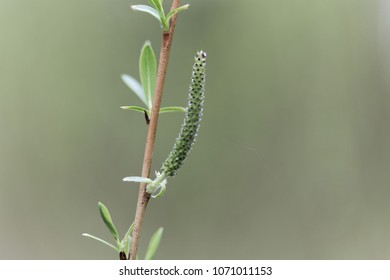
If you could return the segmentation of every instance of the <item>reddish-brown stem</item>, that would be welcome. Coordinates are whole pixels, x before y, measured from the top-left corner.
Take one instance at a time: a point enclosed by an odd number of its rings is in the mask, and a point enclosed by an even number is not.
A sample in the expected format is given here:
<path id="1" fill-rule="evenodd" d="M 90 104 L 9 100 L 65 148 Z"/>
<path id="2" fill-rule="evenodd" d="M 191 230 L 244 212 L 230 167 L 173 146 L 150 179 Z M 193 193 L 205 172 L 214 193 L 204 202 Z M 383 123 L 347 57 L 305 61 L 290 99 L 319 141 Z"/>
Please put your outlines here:
<path id="1" fill-rule="evenodd" d="M 148 178 L 150 174 L 155 140 L 157 128 L 159 113 L 163 90 L 172 42 L 176 21 L 177 14 L 171 18 L 169 31 L 162 34 L 162 43 L 160 53 L 156 84 L 150 120 L 147 133 L 142 171 L 142 177 Z M 132 235 L 132 239 L 129 257 L 131 260 L 136 259 L 141 231 L 146 208 L 150 198 L 150 196 L 146 191 L 146 183 L 141 183 L 140 185 L 136 211 L 134 222 L 134 227 Z M 173 0 L 171 8 L 172 10 L 180 6 L 180 0 Z"/>

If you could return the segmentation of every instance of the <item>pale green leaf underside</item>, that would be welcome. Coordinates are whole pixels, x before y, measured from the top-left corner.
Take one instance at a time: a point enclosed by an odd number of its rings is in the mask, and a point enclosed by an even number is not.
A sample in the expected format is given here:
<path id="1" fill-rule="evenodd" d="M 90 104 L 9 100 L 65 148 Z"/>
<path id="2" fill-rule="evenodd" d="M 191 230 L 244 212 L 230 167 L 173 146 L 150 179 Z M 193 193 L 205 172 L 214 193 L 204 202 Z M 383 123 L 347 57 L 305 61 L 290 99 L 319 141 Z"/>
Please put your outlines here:
<path id="1" fill-rule="evenodd" d="M 151 179 L 137 176 L 129 176 L 131 177 L 127 177 L 123 178 L 123 181 L 130 182 L 142 183 L 146 183 L 148 184 L 152 182 L 152 180 Z"/>
<path id="2" fill-rule="evenodd" d="M 110 247 L 119 253 L 119 249 L 113 245 L 106 241 L 100 238 L 94 236 L 87 233 L 83 233 L 82 236 L 88 237 L 98 241 Z"/>
<path id="3" fill-rule="evenodd" d="M 160 113 L 170 113 L 179 112 L 184 113 L 188 110 L 186 108 L 178 106 L 174 106 L 170 107 L 166 107 L 160 108 Z M 136 111 L 142 113 L 147 112 L 150 117 L 150 112 L 148 109 L 138 106 L 121 106 L 121 109 L 126 110 L 131 110 Z"/>
<path id="4" fill-rule="evenodd" d="M 133 5 L 130 7 L 134 10 L 143 12 L 151 14 L 154 17 L 160 22 L 161 22 L 159 12 L 155 9 L 149 6 L 145 5 Z"/>
<path id="5" fill-rule="evenodd" d="M 145 96 L 144 91 L 141 85 L 137 80 L 130 76 L 126 74 L 122 74 L 121 77 L 122 81 L 136 94 L 145 105 L 147 105 L 146 97 Z"/>
<path id="6" fill-rule="evenodd" d="M 146 111 L 150 116 L 149 112 L 150 111 L 142 107 L 136 106 L 122 106 L 119 108 L 126 110 L 131 110 L 143 113 Z"/>
<path id="7" fill-rule="evenodd" d="M 164 113 L 179 112 L 186 112 L 186 108 L 178 106 L 173 106 L 171 107 L 166 107 L 160 108 L 160 113 Z M 119 108 L 126 110 L 131 110 L 136 111 L 142 113 L 147 112 L 150 117 L 150 112 L 148 109 L 138 106 L 122 106 Z"/>
<path id="8" fill-rule="evenodd" d="M 159 246 L 163 233 L 163 229 L 161 226 L 152 236 L 148 245 L 145 257 L 145 260 L 152 260 Z"/>
<path id="9" fill-rule="evenodd" d="M 186 112 L 186 108 L 178 106 L 174 106 L 170 107 L 166 107 L 160 108 L 160 113 L 177 112 Z"/>

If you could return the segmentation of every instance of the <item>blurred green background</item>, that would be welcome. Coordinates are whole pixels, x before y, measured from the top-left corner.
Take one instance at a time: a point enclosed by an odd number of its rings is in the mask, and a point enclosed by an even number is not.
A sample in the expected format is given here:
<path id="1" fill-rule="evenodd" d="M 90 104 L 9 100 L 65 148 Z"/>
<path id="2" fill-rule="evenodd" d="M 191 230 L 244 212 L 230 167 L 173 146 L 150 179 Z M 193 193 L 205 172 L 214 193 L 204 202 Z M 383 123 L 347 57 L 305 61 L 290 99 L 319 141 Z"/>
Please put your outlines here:
<path id="1" fill-rule="evenodd" d="M 163 100 L 163 106 L 185 105 L 193 58 L 196 51 L 202 49 L 208 52 L 208 62 L 205 109 L 200 135 L 192 153 L 176 177 L 169 181 L 167 194 L 162 198 L 151 202 L 147 210 L 140 252 L 142 258 L 149 237 L 160 225 L 166 228 L 157 259 L 390 259 L 390 98 L 389 94 L 390 44 L 390 6 L 387 0 L 274 0 L 226 1 L 188 0 L 191 9 L 179 15 Z M 138 55 L 145 40 L 150 40 L 159 53 L 160 33 L 157 21 L 149 16 L 131 11 L 130 5 L 146 3 L 142 0 L 33 0 L 0 0 L 0 259 L 117 259 L 113 250 L 80 235 L 87 232 L 110 240 L 110 235 L 98 215 L 97 202 L 101 201 L 107 205 L 122 235 L 134 217 L 138 187 L 121 181 L 122 177 L 141 174 L 146 127 L 143 116 L 135 112 L 120 110 L 121 105 L 143 105 L 119 79 L 122 72 L 138 77 Z M 183 114 L 167 114 L 160 117 L 153 169 L 157 170 L 169 152 L 180 128 Z"/>

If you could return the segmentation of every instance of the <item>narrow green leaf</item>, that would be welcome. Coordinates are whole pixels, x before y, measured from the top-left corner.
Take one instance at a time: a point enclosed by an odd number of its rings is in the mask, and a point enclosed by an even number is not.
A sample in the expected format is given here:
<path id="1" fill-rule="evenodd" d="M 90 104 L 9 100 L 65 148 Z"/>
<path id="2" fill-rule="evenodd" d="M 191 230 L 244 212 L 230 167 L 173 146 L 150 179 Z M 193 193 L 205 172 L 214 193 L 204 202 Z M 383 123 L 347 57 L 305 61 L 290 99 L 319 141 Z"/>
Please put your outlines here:
<path id="1" fill-rule="evenodd" d="M 163 229 L 161 226 L 153 235 L 151 238 L 149 243 L 148 246 L 145 257 L 145 260 L 152 260 L 159 246 L 163 233 Z"/>
<path id="2" fill-rule="evenodd" d="M 122 106 L 119 108 L 126 110 L 131 110 L 139 112 L 144 113 L 145 110 L 150 116 L 149 112 L 150 111 L 142 107 L 136 106 Z"/>
<path id="3" fill-rule="evenodd" d="M 131 240 L 132 240 L 130 235 L 128 236 L 127 236 L 124 248 L 124 250 L 127 256 L 129 255 L 131 246 Z"/>
<path id="4" fill-rule="evenodd" d="M 98 241 L 110 247 L 119 253 L 119 248 L 116 247 L 108 242 L 104 240 L 89 234 L 85 233 L 83 233 L 82 236 L 88 237 Z"/>
<path id="5" fill-rule="evenodd" d="M 129 241 L 131 241 L 131 236 L 125 236 L 124 240 L 123 238 L 120 245 L 120 250 L 125 252 L 125 253 L 127 256 L 129 251 L 126 249 L 130 247 L 129 243 L 128 245 Z"/>
<path id="6" fill-rule="evenodd" d="M 156 81 L 157 75 L 157 64 L 155 54 L 149 41 L 146 41 L 141 51 L 139 62 L 139 67 L 141 83 L 145 94 L 146 104 L 147 102 L 147 107 L 151 112 L 152 105 L 152 101 L 155 88 Z"/>
<path id="7" fill-rule="evenodd" d="M 111 217 L 109 212 L 107 208 L 103 203 L 99 202 L 98 205 L 99 211 L 102 218 L 104 222 L 118 244 L 119 244 L 119 235 L 114 225 Z"/>
<path id="8" fill-rule="evenodd" d="M 143 89 L 141 85 L 137 80 L 130 76 L 125 74 L 122 74 L 121 77 L 122 81 L 138 96 L 145 105 L 147 105 L 146 99 L 145 96 Z"/>
<path id="9" fill-rule="evenodd" d="M 131 8 L 136 11 L 139 11 L 151 14 L 151 15 L 157 19 L 160 23 L 161 25 L 160 13 L 155 9 L 149 6 L 145 5 L 132 5 Z"/>
<path id="10" fill-rule="evenodd" d="M 134 228 L 134 224 L 133 222 L 130 226 L 123 239 L 121 242 L 121 248 L 124 252 L 125 250 L 126 255 L 128 255 L 130 250 L 131 242 L 131 236 Z"/>
<path id="11" fill-rule="evenodd" d="M 184 112 L 184 113 L 186 112 L 186 108 L 177 106 L 174 106 L 170 107 L 166 107 L 160 108 L 160 111 L 158 112 L 162 113 L 177 112 Z"/>
<path id="12" fill-rule="evenodd" d="M 165 20 L 168 25 L 169 23 L 169 21 L 172 16 L 177 13 L 188 9 L 190 5 L 188 4 L 181 6 L 175 9 L 170 11 L 166 16 Z"/>
<path id="13" fill-rule="evenodd" d="M 152 180 L 148 178 L 141 177 L 135 176 L 129 176 L 131 177 L 127 177 L 123 178 L 123 181 L 131 182 L 142 183 L 146 183 L 148 184 L 152 182 Z"/>
<path id="14" fill-rule="evenodd" d="M 125 235 L 125 238 L 127 236 L 131 236 L 132 233 L 134 229 L 135 223 L 134 225 L 134 221 L 130 226 L 128 230 Z"/>

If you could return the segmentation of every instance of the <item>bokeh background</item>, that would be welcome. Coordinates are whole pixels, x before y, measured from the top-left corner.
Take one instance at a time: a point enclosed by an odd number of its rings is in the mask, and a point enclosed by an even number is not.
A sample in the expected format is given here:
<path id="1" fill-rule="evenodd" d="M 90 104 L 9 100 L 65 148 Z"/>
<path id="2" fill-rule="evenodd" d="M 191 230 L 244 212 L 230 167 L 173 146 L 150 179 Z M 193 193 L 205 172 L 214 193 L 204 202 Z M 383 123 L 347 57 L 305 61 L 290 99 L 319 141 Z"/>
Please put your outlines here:
<path id="1" fill-rule="evenodd" d="M 196 51 L 202 49 L 208 52 L 208 62 L 205 111 L 199 138 L 190 157 L 174 179 L 170 179 L 166 196 L 150 203 L 147 211 L 140 252 L 142 258 L 149 238 L 160 225 L 166 230 L 156 258 L 163 259 L 390 259 L 390 78 L 390 2 L 386 0 L 274 0 L 226 1 L 189 0 L 190 10 L 179 15 L 163 101 L 164 106 L 185 105 L 193 58 Z M 131 10 L 129 5 L 147 2 L 142 0 L 33 0 L 0 0 L 0 259 L 117 259 L 115 251 L 81 235 L 86 232 L 112 240 L 98 213 L 97 202 L 101 201 L 107 205 L 121 234 L 125 232 L 134 215 L 138 186 L 121 182 L 124 176 L 140 175 L 143 155 L 146 127 L 142 114 L 119 109 L 123 105 L 142 105 L 120 79 L 122 72 L 138 77 L 138 53 L 145 40 L 150 40 L 158 54 L 160 42 L 160 30 L 155 18 Z M 157 170 L 169 152 L 178 133 L 183 115 L 167 114 L 160 117 L 153 169 Z"/>

